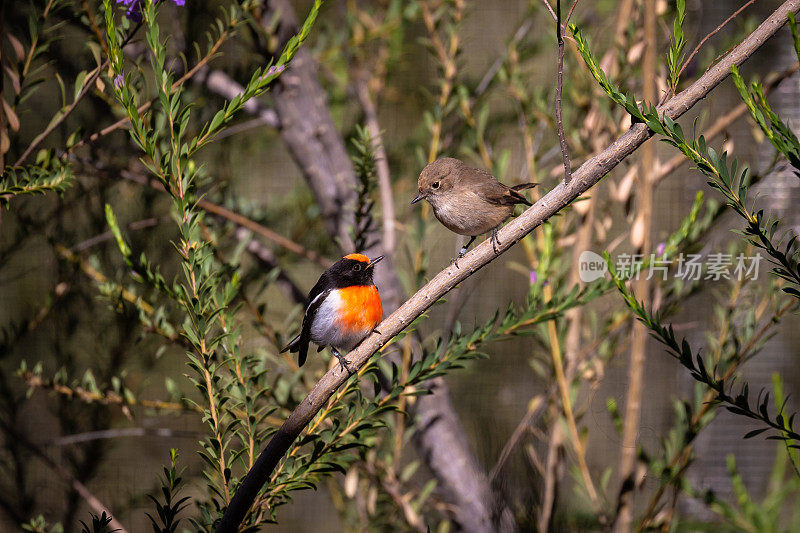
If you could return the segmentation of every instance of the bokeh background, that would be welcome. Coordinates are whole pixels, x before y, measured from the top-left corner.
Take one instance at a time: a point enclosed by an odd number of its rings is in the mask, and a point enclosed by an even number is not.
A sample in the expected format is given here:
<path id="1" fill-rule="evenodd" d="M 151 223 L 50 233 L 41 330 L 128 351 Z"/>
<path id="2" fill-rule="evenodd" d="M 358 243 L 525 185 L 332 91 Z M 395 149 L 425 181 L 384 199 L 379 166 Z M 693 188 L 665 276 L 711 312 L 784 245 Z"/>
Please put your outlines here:
<path id="1" fill-rule="evenodd" d="M 144 494 L 157 488 L 156 476 L 172 447 L 180 450 L 190 495 L 202 495 L 202 464 L 194 451 L 206 428 L 195 413 L 159 411 L 86 401 L 26 381 L 18 369 L 40 365 L 43 377 L 64 373 L 64 382 L 109 389 L 115 376 L 139 399 L 169 399 L 180 391 L 191 396 L 183 350 L 142 328 L 136 309 L 122 300 L 116 288 L 134 285 L 106 228 L 103 204 L 112 204 L 135 249 L 145 251 L 168 279 L 179 273 L 168 198 L 144 183 L 136 149 L 125 131 L 118 131 L 74 154 L 75 182 L 62 194 L 21 198 L 0 212 L 0 330 L 5 331 L 0 357 L 6 421 L 89 487 L 132 532 L 147 530 Z M 426 162 L 432 132 L 426 123 L 439 95 L 442 70 L 426 41 L 429 37 L 416 2 L 332 0 L 325 4 L 306 46 L 319 65 L 317 73 L 335 123 L 346 141 L 365 117 L 354 90 L 353 62 L 363 61 L 368 68 L 382 50 L 389 55 L 379 91 L 377 115 L 388 156 L 398 231 L 394 259 L 408 294 L 447 264 L 462 242 L 408 201 L 415 195 L 417 175 Z M 325 231 L 318 207 L 296 163 L 277 130 L 243 113 L 233 128 L 201 153 L 206 196 L 329 258 L 340 253 Z M 551 122 L 556 53 L 552 20 L 539 1 L 500 0 L 493 2 L 467 2 L 460 22 L 456 85 L 471 94 L 498 59 L 506 70 L 511 42 L 520 28 L 527 28 L 514 47 L 521 63 L 520 76 L 531 95 L 537 158 L 535 177 L 547 191 L 559 180 L 560 156 Z M 446 376 L 452 400 L 479 464 L 490 471 L 534 399 L 549 389 L 541 374 L 548 355 L 534 338 L 518 337 L 486 347 L 488 356 Z M 88 512 L 80 497 L 50 468 L 5 434 L 0 482 L 0 528 L 10 531 L 39 512 L 73 532 Z M 695 487 L 712 489 L 722 498 L 733 498 L 726 457 L 733 453 L 747 488 L 755 497 L 766 492 L 776 455 L 785 453 L 774 441 L 740 438 L 755 426 L 722 411 L 695 443 L 696 458 L 686 476 Z M 514 302 L 523 305 L 531 287 L 536 245 L 516 247 L 475 275 L 446 303 L 435 308 L 419 329 L 425 340 L 438 338 L 454 312 L 466 330 Z M 56 74 L 70 80 L 91 61 L 86 13 L 78 2 L 54 13 L 60 37 L 39 60 L 44 83 L 20 113 L 22 124 L 9 156 L 46 125 L 60 104 Z M 624 406 L 627 387 L 628 347 L 618 339 L 597 375 L 578 390 L 580 425 L 588 431 L 587 462 L 597 478 L 618 460 L 621 440 L 608 409 L 609 398 Z M 773 164 L 774 151 L 745 116 L 727 127 L 715 141 L 763 176 L 756 188 L 761 202 L 796 232 L 800 226 L 800 187 L 793 173 Z M 648 344 L 639 446 L 654 455 L 675 421 L 673 399 L 691 397 L 696 384 L 654 340 Z M 514 98 L 500 76 L 478 100 L 486 114 L 485 141 L 499 178 L 506 183 L 526 182 L 529 171 Z M 532 454 L 544 454 L 550 423 L 537 419 L 527 428 L 493 483 L 513 509 L 521 530 L 534 530 L 542 488 Z M 276 531 L 339 531 L 359 528 L 342 510 L 339 473 L 280 510 Z M 790 314 L 741 373 L 753 390 L 772 386 L 772 375 L 778 372 L 788 393 L 800 387 L 795 356 L 800 352 L 797 314 Z M 268 268 L 245 252 L 232 224 L 219 247 L 239 256 L 265 320 L 285 339 L 296 326 L 299 308 L 276 283 L 262 288 Z M 680 225 L 699 189 L 714 198 L 700 173 L 684 164 L 656 187 L 652 216 L 652 243 L 662 242 Z M 593 131 L 583 121 L 599 95 L 568 41 L 565 82 L 565 120 L 576 168 L 591 152 Z M 625 234 L 633 223 L 636 185 L 630 201 L 616 201 L 629 167 L 626 163 L 593 190 L 603 234 L 594 234 L 589 249 L 600 253 L 619 236 L 612 255 L 634 250 Z M 669 319 L 677 331 L 701 347 L 715 328 L 719 304 L 731 294 L 729 283 L 711 283 L 688 297 Z M 174 52 L 190 50 L 223 2 L 187 0 L 185 7 L 165 6 L 162 31 L 170 30 Z M 690 80 L 768 15 L 780 3 L 762 0 L 747 9 L 708 42 L 684 75 Z M 77 127 L 89 132 L 120 117 L 110 93 L 98 87 L 44 143 L 57 149 Z M 614 42 L 619 1 L 580 1 L 572 19 L 589 35 L 599 56 Z M 244 27 L 208 65 L 242 83 L 260 59 L 251 44 L 261 37 Z M 689 50 L 744 3 L 730 0 L 688 0 L 686 26 Z M 487 167 L 457 105 L 445 116 L 439 155 L 461 157 L 474 166 Z M 786 28 L 743 65 L 745 79 L 785 70 L 797 60 Z M 682 121 L 687 132 L 695 119 L 699 131 L 741 102 L 733 85 L 725 81 Z M 634 92 L 641 90 L 640 58 L 641 6 L 637 1 L 626 29 L 621 76 Z M 302 291 L 309 291 L 322 269 L 265 240 L 275 260 Z M 800 118 L 800 78 L 796 73 L 781 83 L 768 99 L 792 127 Z M 359 41 L 357 11 L 380 17 L 391 9 L 401 10 L 402 31 L 390 30 L 389 44 L 382 48 L 379 27 Z M 738 241 L 739 220 L 728 214 L 702 239 L 701 253 L 727 252 Z M 572 464 L 567 465 L 554 530 L 570 530 L 586 505 L 571 490 Z M 277 376 L 288 373 L 259 324 L 245 323 L 244 347 L 264 356 Z M 590 346 L 599 322 L 621 304 L 615 292 L 590 303 L 581 344 Z M 42 10 L 41 2 L 4 4 L 3 27 L 22 40 L 31 10 Z M 224 101 L 201 76 L 187 82 L 187 95 L 202 116 Z M 721 521 L 700 499 L 681 497 L 677 512 L 687 520 Z M 570 210 L 556 244 L 568 271 L 578 216 Z M 675 6 L 659 0 L 658 57 L 662 65 Z M 323 371 L 328 359 L 314 356 L 303 370 L 311 381 Z M 743 311 L 759 303 L 757 289 L 736 303 Z M 647 472 L 641 491 L 646 496 L 658 487 L 658 478 Z M 676 154 L 673 149 L 658 142 L 656 153 L 662 163 Z M 291 5 L 301 19 L 311 3 L 298 0 Z M 413 461 L 418 454 L 409 441 L 401 461 Z M 765 262 L 755 285 L 770 286 Z M 625 122 L 617 110 L 602 110 L 614 122 Z M 87 274 L 87 267 L 107 278 L 106 283 Z M 260 99 L 266 110 L 274 104 L 269 94 Z M 455 9 L 451 2 L 436 3 L 442 11 Z M 130 53 L 142 55 L 141 44 L 132 43 Z M 4 40 L 3 54 L 14 53 Z"/>

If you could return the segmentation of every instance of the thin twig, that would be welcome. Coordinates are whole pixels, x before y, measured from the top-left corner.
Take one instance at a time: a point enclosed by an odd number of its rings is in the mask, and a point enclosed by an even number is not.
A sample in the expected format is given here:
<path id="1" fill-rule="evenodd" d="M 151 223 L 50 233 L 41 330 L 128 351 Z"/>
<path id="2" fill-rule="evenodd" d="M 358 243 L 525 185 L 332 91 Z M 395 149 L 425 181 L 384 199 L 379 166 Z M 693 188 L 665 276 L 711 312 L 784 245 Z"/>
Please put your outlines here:
<path id="1" fill-rule="evenodd" d="M 563 68 L 564 58 L 564 28 L 568 23 L 571 16 L 577 4 L 578 0 L 574 0 L 570 9 L 566 20 L 562 25 L 561 18 L 561 1 L 557 0 L 556 29 L 558 48 L 557 80 L 555 101 L 556 111 L 556 121 L 560 146 L 564 168 L 564 176 L 565 183 L 569 184 L 572 178 L 571 164 L 569 154 L 568 147 L 564 132 L 562 113 Z"/>
<path id="2" fill-rule="evenodd" d="M 529 403 L 528 409 L 525 415 L 517 425 L 511 436 L 502 449 L 495 464 L 492 468 L 489 474 L 490 481 L 494 482 L 500 472 L 514 449 L 533 422 L 542 412 L 549 402 L 555 398 L 557 388 L 552 386 L 547 394 L 534 397 Z"/>
<path id="3" fill-rule="evenodd" d="M 548 0 L 542 0 L 542 2 L 546 7 L 552 16 L 554 21 L 559 24 L 559 18 L 556 13 L 553 9 L 551 5 L 549 4 Z"/>
<path id="4" fill-rule="evenodd" d="M 80 252 L 104 242 L 114 239 L 111 231 L 107 231 L 80 242 L 72 247 L 72 252 Z M 160 219 L 156 217 L 151 217 L 149 218 L 132 222 L 127 225 L 127 231 L 133 231 L 158 226 Z"/>
<path id="5" fill-rule="evenodd" d="M 505 53 L 496 58 L 493 63 L 481 79 L 474 91 L 473 98 L 480 96 L 484 93 L 502 66 L 505 60 Z M 532 27 L 534 20 L 531 16 L 523 21 L 514 34 L 511 40 L 509 47 L 517 45 L 528 33 Z"/>
<path id="6" fill-rule="evenodd" d="M 177 430 L 169 428 L 157 428 L 133 427 L 131 428 L 120 428 L 91 431 L 58 437 L 49 442 L 48 445 L 61 446 L 68 446 L 76 444 L 98 440 L 103 440 L 121 438 L 140 437 L 181 438 L 201 439 L 206 435 L 200 432 L 192 431 Z"/>
<path id="7" fill-rule="evenodd" d="M 198 201 L 198 206 L 204 210 L 222 217 L 265 237 L 288 250 L 309 260 L 327 269 L 333 264 L 333 262 L 313 251 L 305 248 L 293 241 L 262 225 L 244 216 L 234 212 L 222 206 L 203 199 Z"/>
<path id="8" fill-rule="evenodd" d="M 718 26 L 703 38 L 700 42 L 690 54 L 682 66 L 678 73 L 679 78 L 703 45 L 712 37 L 721 30 L 731 21 L 735 18 L 744 10 L 755 2 L 755 0 L 750 0 L 742 6 Z"/>
<path id="9" fill-rule="evenodd" d="M 93 73 L 84 80 L 84 84 L 79 93 L 71 104 L 65 108 L 59 117 L 51 122 L 41 133 L 34 138 L 15 163 L 15 167 L 22 165 L 32 151 L 36 149 L 46 137 L 62 124 L 73 111 L 95 83 L 98 78 L 107 68 L 110 63 L 108 57 L 102 64 L 95 69 Z M 136 33 L 143 23 L 139 22 L 121 44 L 123 49 Z"/>

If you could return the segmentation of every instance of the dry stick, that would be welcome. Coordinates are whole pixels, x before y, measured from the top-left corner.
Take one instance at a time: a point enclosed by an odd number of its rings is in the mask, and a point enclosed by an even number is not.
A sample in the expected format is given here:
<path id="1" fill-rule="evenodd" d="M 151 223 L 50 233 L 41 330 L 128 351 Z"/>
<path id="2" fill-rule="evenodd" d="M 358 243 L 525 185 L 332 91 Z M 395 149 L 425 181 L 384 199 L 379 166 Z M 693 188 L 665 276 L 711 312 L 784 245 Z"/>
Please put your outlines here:
<path id="1" fill-rule="evenodd" d="M 473 99 L 483 94 L 488 88 L 490 84 L 495 77 L 505 61 L 505 55 L 499 55 L 494 62 L 486 72 L 476 87 L 473 95 Z M 532 17 L 528 17 L 523 21 L 514 34 L 511 41 L 510 46 L 516 46 L 529 32 L 533 25 L 534 21 Z"/>
<path id="2" fill-rule="evenodd" d="M 204 200 L 198 200 L 198 206 L 204 210 L 227 219 L 235 223 L 269 239 L 288 250 L 309 260 L 327 269 L 333 264 L 329 259 L 321 256 L 312 250 L 310 250 L 262 225 L 257 223 L 246 217 L 217 204 Z"/>
<path id="3" fill-rule="evenodd" d="M 549 526 L 554 508 L 555 498 L 558 487 L 558 481 L 563 471 L 563 449 L 562 445 L 564 437 L 564 432 L 560 424 L 556 423 L 552 427 L 550 440 L 548 444 L 545 467 L 544 491 L 537 523 L 537 530 L 541 533 L 546 533 L 550 530 Z M 558 420 L 558 412 L 554 403 L 551 407 L 551 418 Z"/>
<path id="4" fill-rule="evenodd" d="M 71 399 L 77 399 L 88 404 L 113 405 L 128 406 L 132 407 L 138 406 L 150 409 L 178 411 L 188 411 L 201 412 L 200 408 L 190 403 L 181 403 L 153 400 L 129 399 L 115 392 L 93 392 L 80 387 L 72 387 L 47 380 L 29 371 L 21 373 L 21 378 L 28 387 L 40 389 L 44 391 L 51 391 Z"/>
<path id="5" fill-rule="evenodd" d="M 561 18 L 561 1 L 557 0 L 556 29 L 558 48 L 557 83 L 556 89 L 555 106 L 557 128 L 559 141 L 564 167 L 565 181 L 568 185 L 572 178 L 571 167 L 567 144 L 564 132 L 562 114 L 562 96 L 563 74 L 564 52 L 564 27 L 568 24 L 569 18 L 577 4 L 578 0 L 574 0 L 566 20 L 562 25 Z"/>
<path id="6" fill-rule="evenodd" d="M 9 425 L 0 417 L 0 427 L 10 436 L 22 444 L 48 467 L 55 471 L 62 480 L 71 486 L 86 502 L 91 509 L 100 516 L 103 512 L 111 518 L 110 527 L 122 533 L 127 533 L 127 531 L 119 521 L 115 519 L 109 509 L 96 497 L 90 492 L 88 488 L 75 477 L 69 470 L 52 459 L 38 446 L 32 442 L 24 435 Z"/>
<path id="7" fill-rule="evenodd" d="M 542 1 L 552 16 L 554 20 L 554 21 L 558 22 L 559 18 L 556 13 L 553 9 L 551 5 L 549 4 L 548 0 L 542 0 Z"/>
<path id="8" fill-rule="evenodd" d="M 191 438 L 195 440 L 202 439 L 205 435 L 205 433 L 194 431 L 176 430 L 169 428 L 130 427 L 91 431 L 58 437 L 49 442 L 48 445 L 64 447 L 86 442 L 121 438 L 142 437 L 179 438 Z"/>
<path id="9" fill-rule="evenodd" d="M 635 479 L 637 452 L 637 439 L 641 414 L 647 341 L 649 337 L 647 327 L 637 320 L 633 327 L 625 409 L 621 442 L 619 474 L 620 485 L 614 531 L 624 533 L 631 531 L 633 516 L 634 495 L 637 484 Z M 637 215 L 631 234 L 631 238 L 640 253 L 648 253 L 651 247 L 651 235 L 653 208 L 653 186 L 651 175 L 656 165 L 656 156 L 654 142 L 642 146 L 640 172 L 637 178 L 639 185 L 637 192 Z M 657 46 L 655 0 L 644 0 L 644 34 L 645 46 L 642 71 L 643 78 L 643 97 L 645 101 L 655 101 L 657 96 L 655 81 L 656 73 L 656 44 Z M 641 301 L 646 307 L 650 301 L 651 281 L 645 278 L 636 281 L 636 292 Z"/>
<path id="10" fill-rule="evenodd" d="M 534 397 L 529 404 L 528 409 L 525 415 L 518 424 L 507 442 L 502 449 L 495 464 L 492 468 L 489 474 L 490 481 L 494 482 L 503 467 L 510 456 L 513 449 L 517 445 L 524 435 L 525 431 L 542 412 L 547 405 L 556 398 L 557 388 L 551 386 L 548 392 Z"/>
<path id="11" fill-rule="evenodd" d="M 574 174 L 570 184 L 560 183 L 533 206 L 499 230 L 498 254 L 494 253 L 491 242 L 484 241 L 461 259 L 458 268 L 451 266 L 443 270 L 379 325 L 380 333 L 373 333 L 348 355 L 352 362 L 350 368 L 357 370 L 363 367 L 373 355 L 454 287 L 512 247 L 525 236 L 595 185 L 607 174 L 651 137 L 652 133 L 644 124 L 637 123 L 604 150 L 583 164 Z M 324 375 L 273 436 L 240 486 L 217 528 L 217 533 L 234 533 L 270 474 L 306 426 L 337 390 L 350 376 L 336 365 Z M 788 14 L 800 11 L 800 0 L 787 0 L 747 37 L 693 84 L 658 108 L 659 114 L 677 119 L 703 98 L 729 75 L 731 66 L 741 64 L 786 23 Z"/>

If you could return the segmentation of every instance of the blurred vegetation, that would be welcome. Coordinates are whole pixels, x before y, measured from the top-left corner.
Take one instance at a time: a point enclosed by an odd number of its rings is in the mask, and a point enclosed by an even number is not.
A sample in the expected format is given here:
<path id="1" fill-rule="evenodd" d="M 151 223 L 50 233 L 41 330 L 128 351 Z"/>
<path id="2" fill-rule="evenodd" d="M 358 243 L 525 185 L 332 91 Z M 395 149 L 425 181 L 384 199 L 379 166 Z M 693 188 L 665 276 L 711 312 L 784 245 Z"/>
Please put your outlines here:
<path id="1" fill-rule="evenodd" d="M 299 326 L 305 294 L 324 267 L 344 253 L 387 247 L 406 298 L 433 276 L 460 247 L 427 210 L 408 208 L 421 166 L 441 156 L 459 157 L 510 184 L 535 181 L 534 202 L 564 179 L 554 110 L 557 27 L 543 1 L 503 2 L 500 8 L 463 0 L 335 0 L 301 3 L 244 1 L 38 0 L 3 4 L 0 98 L 0 364 L 0 526 L 31 531 L 212 531 L 262 447 L 332 363 L 325 352 L 301 369 L 280 348 Z M 591 191 L 521 241 L 517 249 L 474 276 L 374 356 L 334 394 L 272 475 L 242 527 L 248 532 L 275 522 L 289 529 L 453 531 L 481 529 L 459 521 L 446 479 L 438 477 L 416 435 L 425 431 L 413 411 L 434 378 L 445 377 L 496 504 L 495 530 L 608 530 L 628 507 L 636 530 L 792 531 L 798 527 L 798 435 L 789 398 L 794 376 L 775 377 L 753 402 L 745 366 L 775 337 L 791 339 L 800 293 L 796 223 L 774 206 L 767 185 L 776 176 L 800 176 L 800 142 L 768 95 L 798 69 L 770 73 L 769 50 L 757 56 L 762 65 L 751 84 L 734 68 L 730 107 L 705 105 L 679 124 L 658 113 L 657 102 L 642 102 L 643 78 L 653 77 L 662 102 L 690 85 L 715 59 L 746 36 L 769 12 L 748 10 L 730 19 L 721 33 L 688 54 L 717 23 L 702 20 L 699 1 L 579 1 L 566 32 L 563 97 L 564 135 L 574 170 L 639 121 L 667 143 L 650 168 L 635 154 Z M 297 84 L 300 68 L 315 73 L 328 101 L 314 103 L 334 118 L 335 136 L 348 155 L 354 181 L 349 203 L 335 206 L 346 231 L 337 231 L 313 180 L 332 169 L 306 168 L 280 137 L 292 128 L 275 93 L 310 90 Z M 781 441 L 758 449 L 760 462 L 774 464 L 762 487 L 748 488 L 732 454 L 726 458 L 731 490 L 723 494 L 696 483 L 697 444 L 724 406 L 740 435 Z M 663 410 L 663 424 L 625 415 L 626 368 L 637 320 L 655 337 L 647 346 L 648 389 L 638 399 Z M 761 276 L 715 275 L 707 262 L 695 280 L 679 276 L 689 255 L 763 256 Z M 622 434 L 645 426 L 658 429 L 657 442 L 637 442 L 633 476 L 624 475 Z M 586 283 L 578 274 L 583 250 L 605 252 L 611 276 Z M 727 154 L 736 145 L 740 160 L 755 157 L 763 138 L 775 148 L 768 164 L 753 160 L 748 171 Z M 773 46 L 800 49 L 797 26 L 792 16 Z M 641 57 L 649 41 L 657 43 L 657 65 L 648 67 Z M 622 256 L 642 258 L 638 270 L 619 268 Z M 659 18 L 655 35 L 644 31 L 648 11 Z M 645 187 L 658 199 L 650 211 L 641 207 Z M 679 198 L 664 190 L 667 181 L 678 181 Z M 672 374 L 691 380 L 691 387 L 675 387 Z M 798 346 L 784 343 L 788 361 Z"/>

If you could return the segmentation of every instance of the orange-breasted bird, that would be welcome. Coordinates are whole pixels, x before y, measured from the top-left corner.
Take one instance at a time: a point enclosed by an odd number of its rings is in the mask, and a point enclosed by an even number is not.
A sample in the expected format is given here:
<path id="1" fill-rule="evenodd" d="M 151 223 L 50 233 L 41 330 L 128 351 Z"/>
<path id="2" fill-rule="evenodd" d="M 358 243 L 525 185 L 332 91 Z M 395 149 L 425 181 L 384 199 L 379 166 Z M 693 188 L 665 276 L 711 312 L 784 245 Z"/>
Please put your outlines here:
<path id="1" fill-rule="evenodd" d="M 469 247 L 478 236 L 492 231 L 492 243 L 496 254 L 497 234 L 498 227 L 513 214 L 516 204 L 532 205 L 519 191 L 534 187 L 537 183 L 525 183 L 510 187 L 501 183 L 491 174 L 479 169 L 468 167 L 458 159 L 446 157 L 438 159 L 424 167 L 418 179 L 418 195 L 411 203 L 413 204 L 423 199 L 429 202 L 437 219 L 446 227 L 455 233 L 471 237 L 468 243 L 461 248 L 458 257 L 463 257 Z"/>
<path id="2" fill-rule="evenodd" d="M 299 352 L 298 361 L 299 367 L 305 363 L 310 341 L 318 345 L 318 352 L 328 346 L 343 368 L 352 373 L 346 360 L 338 350 L 350 351 L 372 332 L 382 319 L 383 313 L 381 298 L 373 281 L 374 267 L 385 256 L 380 256 L 370 261 L 365 255 L 355 253 L 344 256 L 323 273 L 308 295 L 301 331 L 282 351 Z"/>

